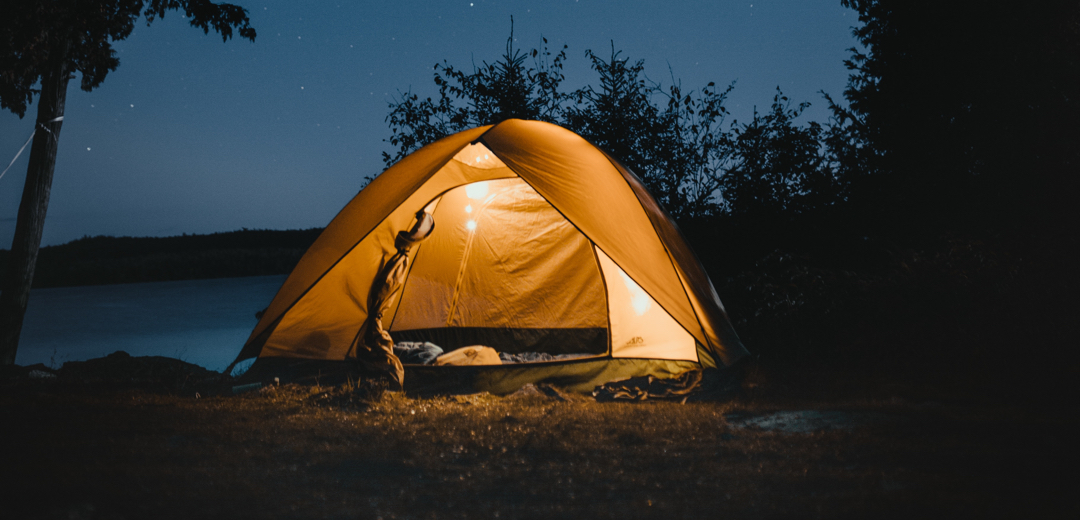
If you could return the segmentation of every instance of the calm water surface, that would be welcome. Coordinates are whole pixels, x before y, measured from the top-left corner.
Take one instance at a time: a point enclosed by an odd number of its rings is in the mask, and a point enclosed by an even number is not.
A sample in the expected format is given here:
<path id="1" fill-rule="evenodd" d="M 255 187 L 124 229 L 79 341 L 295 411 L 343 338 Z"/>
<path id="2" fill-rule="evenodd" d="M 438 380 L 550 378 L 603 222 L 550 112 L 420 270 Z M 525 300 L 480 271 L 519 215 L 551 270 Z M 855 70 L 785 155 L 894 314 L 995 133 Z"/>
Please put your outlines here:
<path id="1" fill-rule="evenodd" d="M 40 289 L 32 290 L 21 337 L 16 363 L 22 366 L 41 363 L 57 368 L 65 362 L 86 360 L 122 350 L 134 356 L 170 356 L 214 370 L 222 370 L 235 358 L 257 321 L 253 314 L 267 306 L 285 279 L 285 275 L 252 277 Z"/>

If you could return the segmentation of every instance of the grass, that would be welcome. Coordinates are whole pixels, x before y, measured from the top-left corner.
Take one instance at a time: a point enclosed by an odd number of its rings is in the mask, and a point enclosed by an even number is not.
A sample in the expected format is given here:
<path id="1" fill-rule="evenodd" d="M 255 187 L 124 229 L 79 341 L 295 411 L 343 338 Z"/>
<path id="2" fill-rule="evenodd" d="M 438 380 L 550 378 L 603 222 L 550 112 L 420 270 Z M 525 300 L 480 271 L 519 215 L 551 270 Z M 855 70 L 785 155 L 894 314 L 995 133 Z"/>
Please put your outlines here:
<path id="1" fill-rule="evenodd" d="M 665 403 L 597 403 L 587 396 L 523 391 L 507 397 L 480 395 L 418 399 L 370 388 L 282 386 L 232 397 L 201 398 L 136 391 L 86 391 L 21 388 L 0 395 L 0 409 L 5 431 L 0 463 L 15 478 L 0 491 L 5 509 L 25 518 L 645 518 L 878 517 L 943 516 L 1076 518 L 1075 480 L 1059 478 L 1075 468 L 1080 424 L 1075 413 L 1051 414 L 994 402 L 913 401 L 902 398 L 803 398 L 787 390 L 752 390 L 734 402 Z M 765 416 L 779 410 L 836 410 L 852 420 L 808 433 L 786 433 L 739 427 L 737 418 Z"/>
<path id="2" fill-rule="evenodd" d="M 731 401 L 604 403 L 547 388 L 500 397 L 485 395 L 415 398 L 368 385 L 335 387 L 285 385 L 236 396 L 194 397 L 207 374 L 175 360 L 114 355 L 98 360 L 65 363 L 55 379 L 0 378 L 0 465 L 8 476 L 0 490 L 3 518 L 419 518 L 894 518 L 933 517 L 1079 518 L 1075 470 L 1080 462 L 1080 366 L 1070 354 L 1078 331 L 1076 294 L 1080 288 L 1072 261 L 1077 239 L 1064 233 L 1051 239 L 953 240 L 923 251 L 901 251 L 868 268 L 821 265 L 811 256 L 775 254 L 756 268 L 717 284 L 739 333 L 759 361 L 748 369 L 741 394 Z M 830 419 L 800 434 L 745 426 L 794 415 L 775 412 L 813 412 Z"/>

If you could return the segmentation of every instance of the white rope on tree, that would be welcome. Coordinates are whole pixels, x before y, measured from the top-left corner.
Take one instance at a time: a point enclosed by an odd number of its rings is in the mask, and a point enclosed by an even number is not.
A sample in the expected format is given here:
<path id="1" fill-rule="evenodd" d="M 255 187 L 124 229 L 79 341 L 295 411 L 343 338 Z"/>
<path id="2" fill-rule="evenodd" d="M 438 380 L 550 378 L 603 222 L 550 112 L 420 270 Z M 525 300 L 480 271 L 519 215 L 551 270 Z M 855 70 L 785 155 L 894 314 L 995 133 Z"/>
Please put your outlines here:
<path id="1" fill-rule="evenodd" d="M 30 143 L 36 133 L 36 128 L 31 133 L 28 139 L 16 154 L 5 169 L 0 174 L 0 179 L 2 179 L 7 172 L 21 155 L 21 154 Z M 50 123 L 63 121 L 63 115 L 46 122 Z M 36 126 L 39 126 L 46 131 L 52 134 L 51 130 L 44 126 L 44 124 L 39 122 Z"/>

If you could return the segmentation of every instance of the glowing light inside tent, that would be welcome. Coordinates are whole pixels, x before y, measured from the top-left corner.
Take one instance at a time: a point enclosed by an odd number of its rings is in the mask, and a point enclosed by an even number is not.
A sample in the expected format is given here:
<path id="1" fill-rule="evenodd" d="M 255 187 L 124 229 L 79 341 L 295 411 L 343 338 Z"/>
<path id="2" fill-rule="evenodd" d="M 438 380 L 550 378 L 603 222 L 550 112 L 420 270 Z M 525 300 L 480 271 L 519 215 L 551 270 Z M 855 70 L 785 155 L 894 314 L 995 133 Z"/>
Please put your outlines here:
<path id="1" fill-rule="evenodd" d="M 641 316 L 650 310 L 652 304 L 651 299 L 645 291 L 641 288 L 627 275 L 620 269 L 619 271 L 625 285 L 630 293 L 631 299 L 631 304 L 637 316 Z"/>
<path id="2" fill-rule="evenodd" d="M 470 205 L 465 206 L 465 212 L 467 213 L 471 213 L 473 210 L 471 203 Z"/>
<path id="3" fill-rule="evenodd" d="M 467 197 L 474 200 L 479 200 L 488 194 L 489 190 L 488 181 L 482 181 L 470 184 L 465 187 Z"/>
<path id="4" fill-rule="evenodd" d="M 481 143 L 476 143 L 466 146 L 454 156 L 454 159 L 472 168 L 487 169 L 505 167 L 505 164 L 493 153 Z"/>
<path id="5" fill-rule="evenodd" d="M 466 222 L 466 227 L 469 231 L 473 231 L 476 229 L 477 225 L 476 221 L 471 219 Z"/>

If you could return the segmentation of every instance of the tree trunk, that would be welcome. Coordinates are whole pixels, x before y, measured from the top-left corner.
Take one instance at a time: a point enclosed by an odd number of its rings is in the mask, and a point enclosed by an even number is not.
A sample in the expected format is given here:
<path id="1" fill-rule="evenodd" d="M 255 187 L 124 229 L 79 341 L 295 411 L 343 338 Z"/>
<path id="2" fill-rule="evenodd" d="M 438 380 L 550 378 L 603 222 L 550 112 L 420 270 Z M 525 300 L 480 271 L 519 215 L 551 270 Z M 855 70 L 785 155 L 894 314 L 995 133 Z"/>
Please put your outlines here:
<path id="1" fill-rule="evenodd" d="M 42 90 L 38 102 L 38 112 L 34 136 L 24 188 L 18 212 L 16 227 L 0 297 L 0 367 L 14 364 L 20 335 L 41 241 L 54 171 L 62 120 L 66 98 L 66 93 L 70 75 L 67 69 L 67 55 L 71 45 L 65 42 L 58 50 L 41 79 Z"/>

